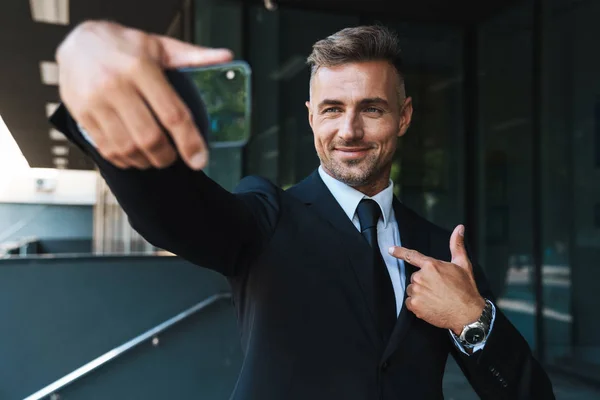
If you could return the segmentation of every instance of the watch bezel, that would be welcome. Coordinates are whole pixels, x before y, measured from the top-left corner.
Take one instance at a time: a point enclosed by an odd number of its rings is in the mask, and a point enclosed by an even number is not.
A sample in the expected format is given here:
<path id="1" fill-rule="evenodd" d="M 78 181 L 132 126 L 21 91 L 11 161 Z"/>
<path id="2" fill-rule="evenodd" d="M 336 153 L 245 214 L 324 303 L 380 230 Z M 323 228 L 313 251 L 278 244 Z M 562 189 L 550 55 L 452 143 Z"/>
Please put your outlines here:
<path id="1" fill-rule="evenodd" d="M 467 325 L 461 334 L 461 341 L 465 343 L 465 345 L 470 346 L 475 346 L 480 343 L 484 341 L 487 337 L 487 331 L 485 325 L 478 321 L 472 324 Z M 473 330 L 474 331 L 478 331 L 482 333 L 479 340 L 475 341 L 470 340 L 474 334 Z"/>

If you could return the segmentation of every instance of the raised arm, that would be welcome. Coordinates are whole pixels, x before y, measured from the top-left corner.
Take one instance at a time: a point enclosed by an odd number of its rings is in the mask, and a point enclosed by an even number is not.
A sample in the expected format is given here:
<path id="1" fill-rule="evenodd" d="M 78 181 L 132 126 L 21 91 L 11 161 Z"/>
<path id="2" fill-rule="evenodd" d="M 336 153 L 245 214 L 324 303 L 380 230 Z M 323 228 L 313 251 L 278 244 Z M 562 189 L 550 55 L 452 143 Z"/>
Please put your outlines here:
<path id="1" fill-rule="evenodd" d="M 136 230 L 150 242 L 202 266 L 216 270 L 228 276 L 235 275 L 250 264 L 270 235 L 276 222 L 278 212 L 277 189 L 265 181 L 254 178 L 244 180 L 236 194 L 229 193 L 201 172 L 208 159 L 207 148 L 186 107 L 168 83 L 162 71 L 167 68 L 225 62 L 231 59 L 230 51 L 201 48 L 168 38 L 149 34 L 107 22 L 86 22 L 75 29 L 60 46 L 57 52 L 60 92 L 63 104 L 51 119 L 52 123 L 79 147 L 91 156 Z M 80 127 L 86 130 L 88 138 L 82 136 Z M 164 133 L 157 120 L 163 125 L 168 133 Z"/>

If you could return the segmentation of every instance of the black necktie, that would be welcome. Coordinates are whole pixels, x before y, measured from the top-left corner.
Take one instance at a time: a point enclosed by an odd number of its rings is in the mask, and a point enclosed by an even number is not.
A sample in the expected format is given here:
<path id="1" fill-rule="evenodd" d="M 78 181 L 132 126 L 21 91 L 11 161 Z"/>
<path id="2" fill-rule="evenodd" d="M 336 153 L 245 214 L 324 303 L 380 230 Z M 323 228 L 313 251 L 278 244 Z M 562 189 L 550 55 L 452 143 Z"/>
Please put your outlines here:
<path id="1" fill-rule="evenodd" d="M 386 343 L 390 337 L 397 319 L 396 308 L 396 303 L 393 286 L 391 281 L 387 267 L 382 257 L 378 243 L 377 228 L 377 223 L 381 214 L 381 210 L 378 204 L 374 200 L 368 199 L 363 199 L 359 204 L 356 211 L 360 224 L 362 234 L 373 249 L 374 264 L 374 291 L 376 311 L 379 327 Z"/>

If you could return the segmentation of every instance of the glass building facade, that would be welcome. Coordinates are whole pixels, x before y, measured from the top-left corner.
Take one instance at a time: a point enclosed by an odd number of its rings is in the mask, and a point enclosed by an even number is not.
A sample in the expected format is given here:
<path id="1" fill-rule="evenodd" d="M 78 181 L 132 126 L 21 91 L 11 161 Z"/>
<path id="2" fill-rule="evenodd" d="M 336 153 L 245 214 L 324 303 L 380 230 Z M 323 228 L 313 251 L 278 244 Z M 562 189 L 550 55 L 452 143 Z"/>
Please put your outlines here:
<path id="1" fill-rule="evenodd" d="M 187 0 L 170 28 L 170 34 L 202 45 L 232 48 L 237 58 L 247 60 L 252 67 L 253 103 L 252 138 L 244 148 L 213 149 L 208 174 L 231 190 L 243 175 L 259 174 L 286 188 L 301 180 L 319 165 L 304 103 L 308 98 L 309 68 L 304 64 L 314 42 L 344 27 L 375 23 L 387 25 L 400 35 L 404 57 L 407 93 L 413 97 L 415 111 L 411 128 L 401 140 L 392 171 L 397 196 L 411 208 L 438 225 L 451 229 L 459 223 L 466 223 L 468 239 L 494 290 L 500 307 L 523 334 L 542 361 L 551 368 L 600 384 L 600 163 L 600 56 L 594 44 L 600 35 L 600 2 L 580 0 L 520 0 L 475 23 L 444 24 L 403 20 L 402 14 L 379 11 L 325 10 L 318 6 L 297 8 L 282 2 L 274 13 L 265 9 L 264 4 L 231 0 Z"/>

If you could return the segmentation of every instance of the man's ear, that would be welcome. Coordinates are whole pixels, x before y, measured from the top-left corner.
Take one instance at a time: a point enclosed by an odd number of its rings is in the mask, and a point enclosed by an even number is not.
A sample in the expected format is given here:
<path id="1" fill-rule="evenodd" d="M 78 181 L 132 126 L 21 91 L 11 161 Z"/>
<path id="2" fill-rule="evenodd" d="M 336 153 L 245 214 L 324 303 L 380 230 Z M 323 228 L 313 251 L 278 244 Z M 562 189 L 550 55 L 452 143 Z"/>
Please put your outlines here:
<path id="1" fill-rule="evenodd" d="M 407 97 L 404 102 L 401 109 L 401 114 L 399 123 L 398 138 L 404 135 L 408 129 L 410 125 L 412 118 L 413 110 L 412 101 L 412 97 Z"/>
<path id="2" fill-rule="evenodd" d="M 308 110 L 308 117 L 309 123 L 312 129 L 313 126 L 313 114 L 311 108 L 310 101 L 306 101 L 305 104 Z"/>

